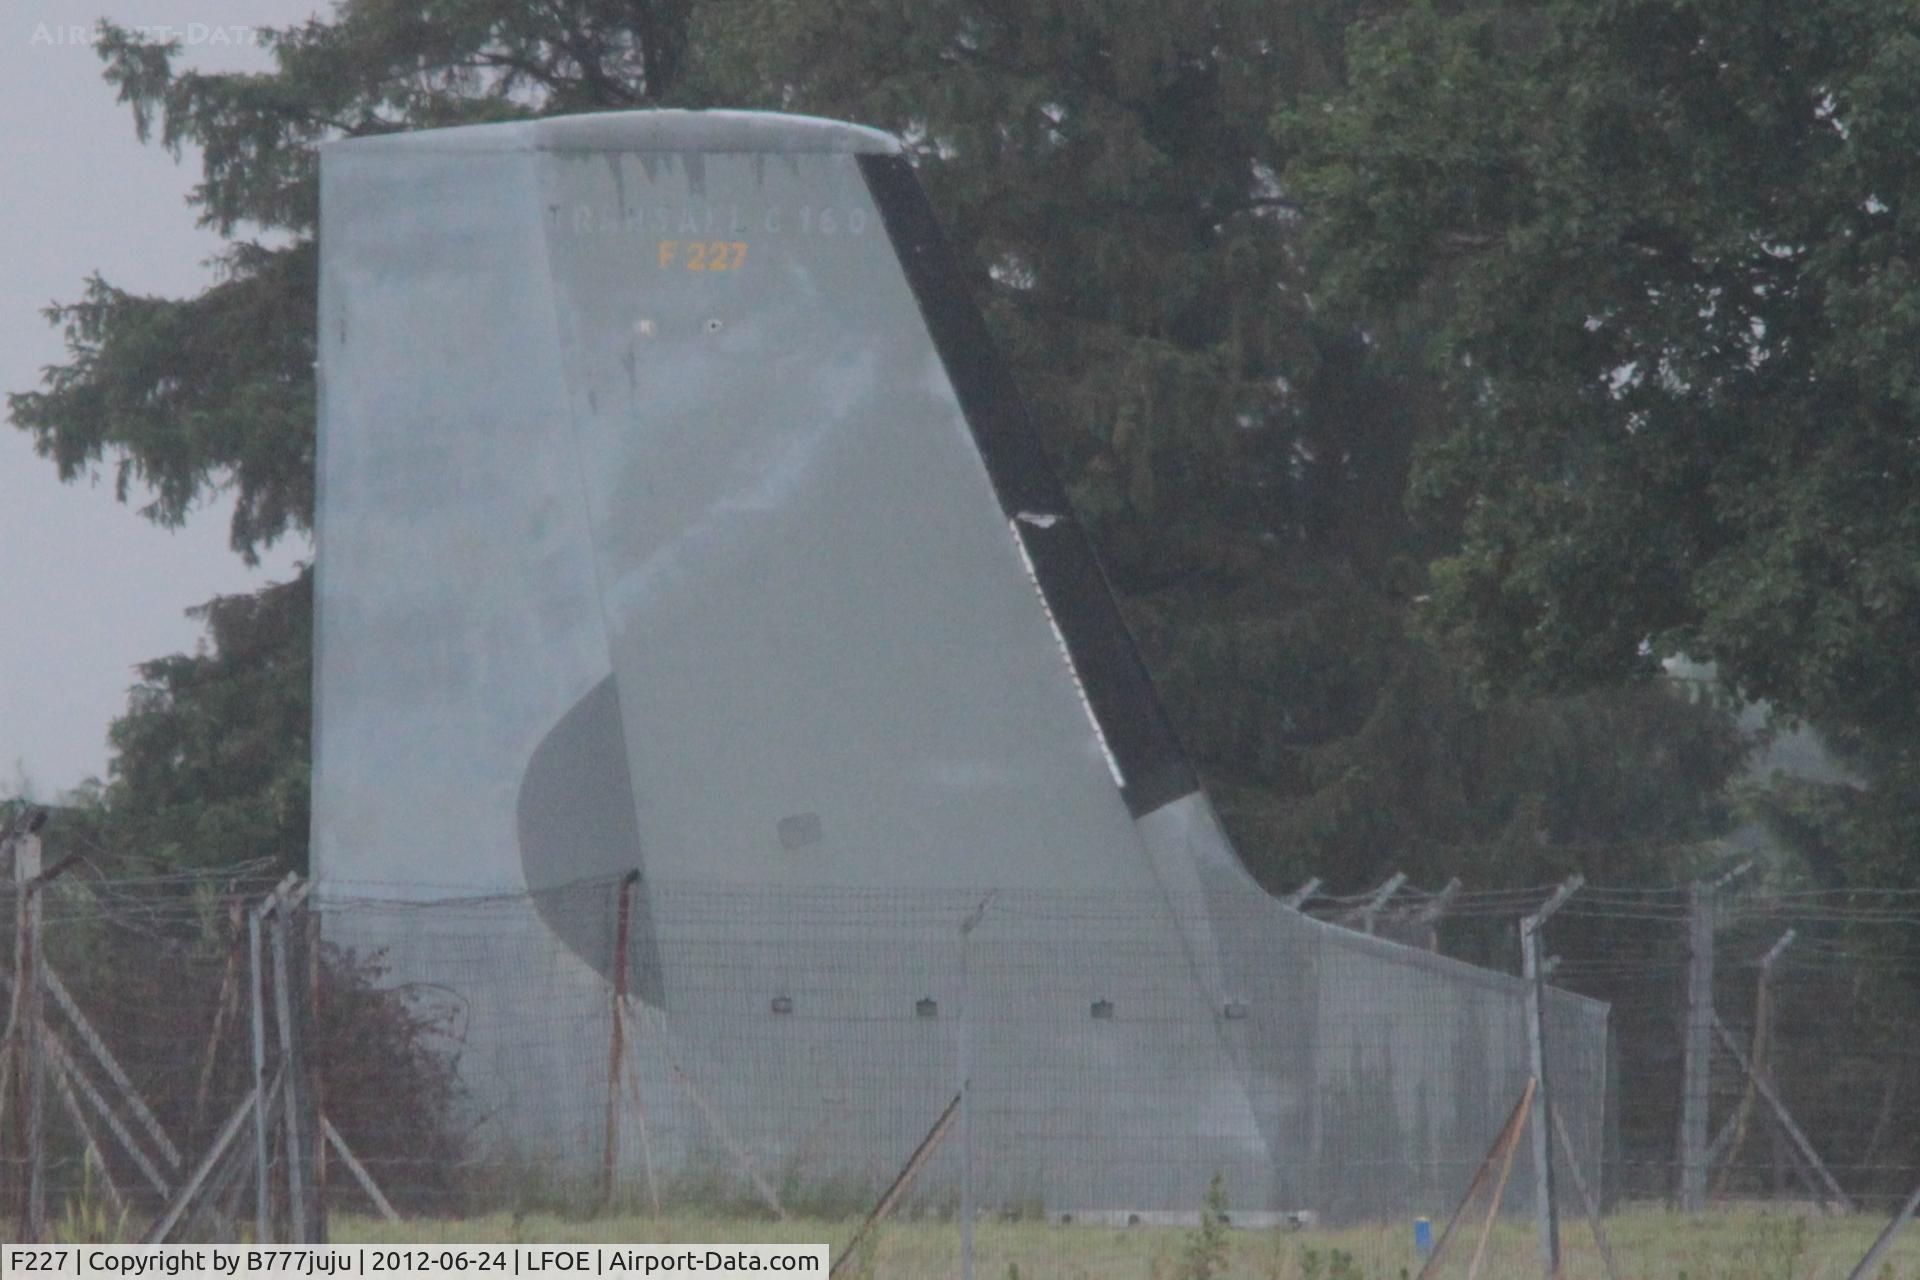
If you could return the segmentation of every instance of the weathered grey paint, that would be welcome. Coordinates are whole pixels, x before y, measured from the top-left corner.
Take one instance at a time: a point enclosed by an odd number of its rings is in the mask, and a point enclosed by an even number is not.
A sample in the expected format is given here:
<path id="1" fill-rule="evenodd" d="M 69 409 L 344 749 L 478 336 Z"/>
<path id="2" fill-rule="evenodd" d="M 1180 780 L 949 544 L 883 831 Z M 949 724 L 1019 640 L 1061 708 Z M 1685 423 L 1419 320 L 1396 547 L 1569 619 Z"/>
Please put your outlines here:
<path id="1" fill-rule="evenodd" d="M 915 1017 L 920 999 L 957 1014 L 958 924 L 990 889 L 1000 894 L 969 944 L 987 1194 L 1073 1209 L 1189 1209 L 1218 1170 L 1241 1206 L 1353 1216 L 1432 1206 L 1490 1141 L 1526 1072 L 1520 983 L 1317 923 L 1272 903 L 1247 876 L 1198 791 L 1134 819 L 1117 762 L 1033 572 L 1019 512 L 1010 521 L 859 162 L 896 149 L 887 136 L 830 122 L 736 113 L 646 112 L 389 136 L 328 147 L 322 161 L 322 420 L 314 861 L 339 937 L 390 947 L 400 977 L 448 981 L 469 998 L 469 1075 L 507 1145 L 584 1162 L 593 1152 L 615 877 L 642 869 L 633 976 L 688 1070 L 765 1164 L 878 1177 L 904 1155 L 953 1091 L 952 1016 Z M 1556 996 L 1555 1050 L 1570 1063 L 1604 1062 L 1605 1009 Z M 685 1098 L 653 1113 L 664 1157 L 692 1161 L 713 1139 Z M 354 896 L 522 895 L 463 912 L 347 909 Z M 1570 1124 L 1599 1150 L 1601 1073 L 1555 1084 Z M 648 1080 L 667 1080 L 666 1046 L 655 1034 L 636 1053 Z"/>

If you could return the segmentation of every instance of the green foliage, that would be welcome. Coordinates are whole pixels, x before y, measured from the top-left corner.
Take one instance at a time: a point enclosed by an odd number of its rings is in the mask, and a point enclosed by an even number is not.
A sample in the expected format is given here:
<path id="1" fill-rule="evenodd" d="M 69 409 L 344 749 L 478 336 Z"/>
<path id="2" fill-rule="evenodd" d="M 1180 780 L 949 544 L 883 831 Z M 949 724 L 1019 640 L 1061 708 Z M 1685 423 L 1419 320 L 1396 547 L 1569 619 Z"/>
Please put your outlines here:
<path id="1" fill-rule="evenodd" d="M 203 222 L 233 240 L 215 285 L 187 300 L 137 296 L 91 277 L 80 301 L 47 312 L 66 336 L 67 361 L 45 371 L 41 388 L 8 396 L 9 417 L 70 482 L 111 466 L 118 495 L 161 526 L 177 526 L 215 492 L 233 496 L 232 547 L 250 562 L 279 539 L 312 530 L 314 493 L 315 142 L 328 137 L 487 120 L 551 111 L 679 103 L 691 0 L 572 0 L 552 7 L 511 0 L 344 0 L 330 17 L 269 34 L 276 70 L 265 75 L 202 74 L 177 67 L 178 46 L 103 23 L 98 46 L 108 76 L 141 131 L 177 154 L 197 149 L 204 177 L 191 196 Z M 112 778 L 87 796 L 85 823 L 96 839 L 153 862 L 210 866 L 268 856 L 287 868 L 305 866 L 311 665 L 311 581 L 306 569 L 291 583 L 201 606 L 209 637 L 201 652 L 144 663 L 126 715 L 114 726 Z M 242 237 L 243 228 L 268 233 L 269 244 Z"/>
<path id="2" fill-rule="evenodd" d="M 69 362 L 48 370 L 42 390 L 9 396 L 9 414 L 70 481 L 111 457 L 121 498 L 151 490 L 142 513 L 169 527 L 184 521 L 198 498 L 229 489 L 237 498 L 232 545 L 248 559 L 283 535 L 312 528 L 316 174 L 312 146 L 328 138 L 557 112 L 676 103 L 692 0 L 573 0 L 553 7 L 510 0 L 342 0 L 332 17 L 265 34 L 277 68 L 264 75 L 205 74 L 177 68 L 178 46 L 103 22 L 97 44 L 107 75 L 144 138 L 154 137 L 177 156 L 189 145 L 199 152 L 204 177 L 191 196 L 203 223 L 233 239 L 244 227 L 290 235 L 284 248 L 238 238 L 222 260 L 223 279 L 194 299 L 135 297 L 93 276 L 81 301 L 48 312 L 66 334 Z"/>
<path id="3" fill-rule="evenodd" d="M 974 273 L 974 283 L 1081 514 L 1088 522 L 1171 713 L 1254 871 L 1275 888 L 1316 873 L 1349 890 L 1399 867 L 1436 882 L 1464 869 L 1476 884 L 1533 882 L 1576 861 L 1592 875 L 1669 874 L 1664 846 L 1709 837 L 1727 824 L 1720 786 L 1742 750 L 1718 708 L 1666 693 L 1489 701 L 1416 625 L 1429 557 L 1452 544 L 1411 522 L 1403 504 L 1416 441 L 1439 427 L 1432 376 L 1317 312 L 1300 265 L 1297 211 L 1276 177 L 1287 151 L 1256 124 L 1341 80 L 1344 32 L 1375 11 L 1362 3 L 1293 7 L 1227 0 L 1187 5 L 1178 23 L 1141 4 L 990 6 L 953 0 L 916 10 L 912 22 L 878 4 L 731 0 L 701 9 L 702 75 L 738 99 L 879 123 L 914 141 L 922 174 Z M 1614 853 L 1633 840 L 1653 846 L 1647 854 Z"/>
<path id="4" fill-rule="evenodd" d="M 1723 783 L 1744 757 L 1745 745 L 1721 706 L 1673 684 L 1565 695 L 1485 695 L 1474 687 L 1456 658 L 1421 636 L 1413 604 L 1388 598 L 1349 570 L 1323 573 L 1278 570 L 1239 598 L 1205 600 L 1185 591 L 1185 607 L 1140 627 L 1140 634 L 1243 849 L 1271 851 L 1261 872 L 1273 888 L 1318 873 L 1352 888 L 1403 868 L 1418 881 L 1438 883 L 1459 872 L 1478 885 L 1534 883 L 1580 870 L 1597 880 L 1663 880 L 1679 874 L 1680 845 L 1709 839 L 1729 822 Z"/>
<path id="5" fill-rule="evenodd" d="M 396 1205 L 410 1212 L 445 1213 L 463 1200 L 458 1180 L 469 1165 L 471 1124 L 459 1071 L 466 1010 L 456 1001 L 436 999 L 436 992 L 394 986 L 383 953 L 365 954 L 329 945 L 319 948 L 324 996 L 318 1011 L 312 1065 L 326 1099 L 328 1116 L 370 1167 L 405 1171 L 404 1179 L 390 1179 L 385 1189 Z"/>
<path id="6" fill-rule="evenodd" d="M 110 848 L 168 867 L 219 867 L 266 857 L 281 867 L 304 869 L 309 809 L 312 574 L 304 569 L 293 581 L 251 595 L 222 597 L 192 612 L 206 622 L 209 642 L 200 654 L 166 656 L 143 664 L 126 713 L 111 729 L 115 753 L 109 783 L 99 795 L 98 839 Z"/>
<path id="7" fill-rule="evenodd" d="M 880 1249 L 885 1240 L 886 1230 L 884 1226 L 876 1226 L 860 1244 L 848 1272 L 853 1280 L 875 1280 Z"/>
<path id="8" fill-rule="evenodd" d="M 63 1245 L 91 1243 L 120 1243 L 128 1240 L 129 1214 L 124 1206 L 116 1207 L 96 1181 L 95 1165 L 89 1158 L 84 1164 L 82 1182 L 78 1190 L 67 1197 L 58 1214 L 49 1225 L 48 1243 Z"/>
<path id="9" fill-rule="evenodd" d="M 1920 844 L 1920 708 L 1911 697 L 1920 583 L 1910 346 L 1899 338 L 1912 302 L 1897 292 L 1915 233 L 1903 199 L 1914 175 L 1881 155 L 1914 142 L 1912 117 L 1885 111 L 1914 86 L 1891 68 L 1911 39 L 1886 7 L 1845 2 L 1800 9 L 1647 3 L 1609 7 L 1481 5 L 1447 14 L 1420 5 L 1355 35 L 1351 90 L 1280 118 L 1293 187 L 1309 205 L 1321 297 L 1433 371 L 1453 419 L 1418 451 L 1411 488 L 1429 527 L 1459 542 L 1434 568 L 1429 634 L 1465 659 L 1476 682 L 1536 708 L 1540 692 L 1612 687 L 1675 655 L 1713 659 L 1729 686 L 1814 722 L 1862 784 L 1774 779 L 1749 788 L 1743 803 L 1793 851 L 1806 887 L 1826 891 L 1915 884 Z M 1858 967 L 1794 991 L 1786 1016 L 1832 1028 L 1818 1053 L 1780 1069 L 1818 1085 L 1796 1105 L 1837 1142 L 1884 1152 L 1898 1146 L 1859 1099 L 1892 1096 L 1920 981 L 1920 949 L 1885 930 L 1834 930 L 1817 944 L 1857 954 Z M 1629 1104 L 1622 1124 L 1629 1143 L 1654 1144 L 1672 1120 Z M 1620 1006 L 1627 1044 L 1656 1037 L 1629 1000 Z"/>
<path id="10" fill-rule="evenodd" d="M 1087 521 L 1175 720 L 1256 874 L 1276 888 L 1318 873 L 1337 891 L 1377 881 L 1396 866 L 1435 883 L 1460 870 L 1478 886 L 1535 882 L 1573 867 L 1617 879 L 1666 870 L 1667 847 L 1713 835 L 1727 823 L 1720 785 L 1741 752 L 1719 709 L 1664 691 L 1488 698 L 1455 652 L 1419 626 L 1431 558 L 1455 542 L 1408 519 L 1404 500 L 1418 442 L 1444 425 L 1440 380 L 1394 345 L 1358 336 L 1302 271 L 1298 207 L 1278 176 L 1296 142 L 1266 127 L 1275 114 L 1344 83 L 1346 31 L 1379 12 L 1372 0 L 1278 7 L 1260 0 L 1195 0 L 1177 20 L 1139 0 L 1009 6 L 942 0 L 905 12 L 873 0 L 565 0 L 344 0 L 330 16 L 273 35 L 271 73 L 208 76 L 179 69 L 176 49 L 103 27 L 106 74 L 146 135 L 202 159 L 194 201 L 206 223 L 235 240 L 222 280 L 190 300 L 136 298 L 95 279 L 80 302 L 54 311 L 70 353 L 37 390 L 10 398 L 11 415 L 68 479 L 111 465 L 124 495 L 160 523 L 176 523 L 217 488 L 237 495 L 232 544 L 245 556 L 312 525 L 315 142 L 334 136 L 587 109 L 722 102 L 842 115 L 906 136 L 1075 503 Z M 121 754 L 101 798 L 113 837 L 194 863 L 268 852 L 292 866 L 303 862 L 307 615 L 305 580 L 280 593 L 208 606 L 212 650 L 151 663 L 114 740 Z"/>
<path id="11" fill-rule="evenodd" d="M 1324 1256 L 1316 1249 L 1310 1246 L 1302 1246 L 1299 1259 L 1299 1274 L 1302 1280 L 1362 1280 L 1363 1274 L 1353 1254 L 1337 1248 L 1331 1248 Z"/>
<path id="12" fill-rule="evenodd" d="M 1111 566 L 1125 584 L 1184 578 L 1201 561 L 1237 550 L 1220 544 L 1223 528 L 1240 542 L 1286 518 L 1290 403 L 1277 378 L 1298 376 L 1310 358 L 1295 306 L 1286 301 L 1291 275 L 1262 119 L 1275 101 L 1305 83 L 1328 84 L 1324 55 L 1337 49 L 1339 22 L 1248 0 L 1202 0 L 1172 22 L 1159 7 L 1122 0 L 1091 6 L 1053 1 L 1010 8 L 958 0 L 916 6 L 911 15 L 868 0 L 799 6 L 780 0 L 731 0 L 702 10 L 709 75 L 747 101 L 863 120 L 913 139 L 923 175 L 990 311 L 1056 459 L 1062 463 L 1082 512 L 1106 527 Z"/>
<path id="13" fill-rule="evenodd" d="M 1742 800 L 1797 857 L 1787 874 L 1822 892 L 1919 884 L 1920 659 L 1920 290 L 1909 264 L 1919 259 L 1920 32 L 1908 7 L 1883 0 L 1823 0 L 1811 5 L 1644 0 L 1607 5 L 1491 3 L 1410 6 L 1352 33 L 1349 86 L 1275 116 L 1290 189 L 1305 205 L 1315 291 L 1327 311 L 1366 328 L 1383 352 L 1425 368 L 1444 399 L 1444 423 L 1416 448 L 1408 489 L 1428 531 L 1449 545 L 1431 568 L 1432 601 L 1420 628 L 1493 694 L 1539 708 L 1541 693 L 1613 692 L 1676 657 L 1712 662 L 1727 688 L 1816 726 L 1854 776 L 1842 782 L 1765 779 Z M 1834 930 L 1816 944 L 1857 955 L 1856 968 L 1802 985 L 1786 1015 L 1830 1026 L 1816 1059 L 1781 1067 L 1791 1077 L 1821 1083 L 1795 1105 L 1836 1141 L 1884 1151 L 1889 1140 L 1858 1100 L 1892 1095 L 1920 984 L 1920 947 L 1877 929 Z M 1629 1141 L 1672 1121 L 1628 1113 Z"/>
<path id="14" fill-rule="evenodd" d="M 1887 0 L 1743 4 L 1643 0 L 1613 5 L 1489 3 L 1445 10 L 1421 3 L 1354 34 L 1349 90 L 1279 116 L 1291 187 L 1309 207 L 1322 299 L 1418 353 L 1447 391 L 1452 424 L 1423 448 L 1412 487 L 1428 518 L 1461 541 L 1435 568 L 1433 623 L 1491 684 L 1525 689 L 1605 687 L 1678 655 L 1712 661 L 1732 688 L 1849 739 L 1879 744 L 1888 784 L 1911 775 L 1920 733 L 1920 456 L 1912 446 L 1920 398 L 1920 291 L 1909 265 L 1920 247 L 1914 150 L 1920 143 L 1920 37 L 1907 6 Z"/>
<path id="15" fill-rule="evenodd" d="M 1796 1214 L 1759 1216 L 1751 1225 L 1751 1229 L 1720 1258 L 1694 1272 L 1682 1267 L 1676 1274 L 1679 1280 L 1752 1280 L 1794 1280 L 1804 1274 L 1810 1244 L 1806 1218 Z"/>
<path id="16" fill-rule="evenodd" d="M 167 527 L 176 527 L 215 489 L 230 490 L 235 502 L 230 542 L 249 562 L 284 534 L 311 528 L 313 503 L 313 308 L 316 256 L 310 241 L 279 250 L 238 243 L 223 257 L 223 279 L 195 298 L 179 301 L 131 295 L 92 276 L 82 301 L 46 312 L 65 332 L 69 363 L 47 370 L 42 390 L 9 395 L 9 413 L 16 426 L 33 434 L 38 451 L 53 460 L 63 480 L 80 479 L 111 455 L 121 501 L 143 494 L 142 514 Z"/>
<path id="17" fill-rule="evenodd" d="M 1214 1280 L 1223 1275 L 1228 1261 L 1228 1201 L 1222 1174 L 1216 1172 L 1211 1178 L 1197 1225 L 1189 1232 L 1184 1246 L 1176 1280 Z"/>

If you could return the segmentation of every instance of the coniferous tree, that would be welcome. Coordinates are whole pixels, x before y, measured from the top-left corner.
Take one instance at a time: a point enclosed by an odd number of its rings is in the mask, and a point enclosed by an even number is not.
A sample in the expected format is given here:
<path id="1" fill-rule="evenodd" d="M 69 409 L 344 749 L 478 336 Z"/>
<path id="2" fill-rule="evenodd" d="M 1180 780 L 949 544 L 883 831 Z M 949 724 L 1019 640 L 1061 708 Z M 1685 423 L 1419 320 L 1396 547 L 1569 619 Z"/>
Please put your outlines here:
<path id="1" fill-rule="evenodd" d="M 1197 0 L 1175 15 L 1135 0 L 1014 4 L 945 0 L 903 11 L 873 1 L 652 3 L 647 0 L 348 0 L 330 17 L 276 35 L 270 74 L 205 76 L 179 71 L 169 50 L 108 28 L 101 41 L 110 79 L 162 145 L 198 148 L 205 176 L 194 202 L 234 244 L 223 280 L 190 300 L 135 298 L 94 280 L 80 305 L 62 310 L 71 358 L 10 407 L 66 476 L 109 464 L 155 520 L 180 521 L 209 486 L 230 485 L 239 499 L 232 540 L 242 555 L 311 525 L 314 141 L 333 136 L 579 110 L 718 103 L 813 111 L 893 128 L 907 139 L 1168 700 L 1254 871 L 1276 887 L 1311 873 L 1353 889 L 1399 866 L 1432 882 L 1459 871 L 1480 884 L 1536 881 L 1581 863 L 1593 874 L 1646 875 L 1725 823 L 1722 783 L 1740 751 L 1724 716 L 1660 688 L 1539 698 L 1483 697 L 1458 656 L 1416 626 L 1432 557 L 1453 548 L 1454 529 L 1411 521 L 1403 503 L 1415 444 L 1446 425 L 1431 376 L 1316 309 L 1300 255 L 1298 207 L 1277 176 L 1287 158 L 1268 121 L 1302 95 L 1342 84 L 1344 35 L 1367 5 L 1279 6 L 1248 0 Z M 296 861 L 306 745 L 307 591 L 213 606 L 214 652 L 155 664 L 115 740 L 121 753 L 105 798 L 131 840 L 187 858 L 260 840 Z M 241 748 L 273 756 L 204 796 L 231 841 L 195 830 L 194 797 Z"/>

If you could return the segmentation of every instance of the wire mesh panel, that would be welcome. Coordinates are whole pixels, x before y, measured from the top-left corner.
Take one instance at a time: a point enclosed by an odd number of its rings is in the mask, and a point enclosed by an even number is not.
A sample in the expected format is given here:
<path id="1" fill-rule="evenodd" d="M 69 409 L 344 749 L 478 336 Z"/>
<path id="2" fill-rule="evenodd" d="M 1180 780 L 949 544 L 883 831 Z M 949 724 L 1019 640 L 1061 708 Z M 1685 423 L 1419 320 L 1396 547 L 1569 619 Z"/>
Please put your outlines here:
<path id="1" fill-rule="evenodd" d="M 1458 1205 L 1470 1251 L 1487 1223 L 1487 1264 L 1524 1272 L 1537 1252 L 1531 1142 L 1498 1143 L 1528 1089 L 1530 986 L 1518 979 L 1253 899 L 1227 905 L 1199 890 L 1122 896 L 980 890 L 830 892 L 595 881 L 528 895 L 399 898 L 391 886 L 336 888 L 277 936 L 265 877 L 109 879 L 86 873 L 48 888 L 41 904 L 43 1035 L 7 1049 L 0 1223 L 15 1223 L 29 1168 L 20 1068 L 39 1052 L 46 1085 L 37 1157 L 53 1231 L 134 1237 L 160 1219 L 204 1165 L 204 1185 L 176 1224 L 175 1238 L 222 1238 L 295 1232 L 296 1168 L 316 1211 L 363 1219 L 390 1205 L 404 1218 L 659 1212 L 729 1223 L 855 1221 L 933 1137 L 893 1216 L 951 1232 L 966 1186 L 987 1218 L 1190 1232 L 1215 1209 L 1239 1226 L 1306 1231 L 1297 1247 L 1357 1247 L 1405 1260 L 1415 1216 L 1442 1225 Z M 1784 894 L 1733 899 L 1717 917 L 1708 1208 L 1731 1214 L 1757 1202 L 1865 1211 L 1829 1248 L 1837 1257 L 1920 1177 L 1904 1103 L 1917 1080 L 1898 1026 L 1899 943 L 1914 917 Z M 1643 1260 L 1665 1246 L 1639 1223 L 1673 1192 L 1687 952 L 1684 897 L 1651 895 L 1630 904 L 1604 890 L 1568 908 L 1559 968 L 1543 999 L 1547 1084 L 1533 1099 L 1553 1122 L 1559 1216 L 1573 1275 L 1600 1274 L 1583 1220 L 1591 1198 Z M 5 994 L 15 1019 L 17 898 L 7 900 Z M 257 1128 L 248 1106 L 259 1088 L 275 1123 Z"/>
<path id="2" fill-rule="evenodd" d="M 1167 894 L 1143 899 L 974 891 L 836 893 L 649 885 L 646 947 L 627 956 L 629 997 L 616 1034 L 610 983 L 548 927 L 565 914 L 570 938 L 603 932 L 611 971 L 618 884 L 594 882 L 544 896 L 414 904 L 334 899 L 327 936 L 357 954 L 374 955 L 395 990 L 424 1005 L 440 1004 L 456 1051 L 470 1163 L 540 1170 L 539 1185 L 585 1197 L 612 1158 L 624 1188 L 766 1200 L 851 1204 L 878 1193 L 971 1073 L 975 1194 L 993 1208 L 1118 1221 L 1196 1211 L 1217 1174 L 1243 1215 L 1353 1221 L 1430 1203 L 1472 1171 L 1528 1078 L 1524 983 L 1385 941 L 1361 937 L 1266 903 L 1224 914 Z M 1567 1071 L 1555 1094 L 1597 1182 L 1605 1093 L 1605 1007 L 1554 992 L 1548 1045 Z M 917 1203 L 950 1205 L 958 1195 L 951 1157 L 920 1174 Z"/>

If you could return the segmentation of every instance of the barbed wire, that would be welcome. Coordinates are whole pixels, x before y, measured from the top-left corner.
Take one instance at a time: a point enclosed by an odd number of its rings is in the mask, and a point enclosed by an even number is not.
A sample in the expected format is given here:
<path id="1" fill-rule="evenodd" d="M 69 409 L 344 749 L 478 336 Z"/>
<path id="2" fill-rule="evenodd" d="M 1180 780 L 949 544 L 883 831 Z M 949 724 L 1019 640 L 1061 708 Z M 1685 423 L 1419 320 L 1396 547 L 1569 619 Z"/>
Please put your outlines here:
<path id="1" fill-rule="evenodd" d="M 605 1122 L 611 937 L 617 877 L 539 890 L 380 880 L 320 880 L 312 898 L 321 950 L 314 997 L 328 1022 L 319 1072 L 339 1124 L 394 1195 L 473 1211 L 513 1203 L 529 1177 L 506 1135 L 532 1133 L 574 1162 Z M 719 1008 L 692 1062 L 676 1062 L 646 1017 L 634 1022 L 638 1054 L 658 1151 L 731 1163 L 700 1108 L 725 1116 L 734 1142 L 799 1162 L 919 1140 L 930 1102 L 949 1096 L 959 925 L 992 887 L 739 888 L 642 881 L 653 906 L 638 926 L 650 945 L 671 949 L 673 982 L 652 996 L 669 1024 L 677 1005 Z M 1222 901 L 1204 893 L 1114 894 L 1096 889 L 993 893 L 974 935 L 975 1024 L 989 1042 L 1050 1044 L 1108 1023 L 1181 1070 L 1199 1071 L 1200 1045 L 1257 1025 L 1284 1067 L 1289 1046 L 1395 1036 L 1403 1056 L 1366 1066 L 1391 1082 L 1384 1096 L 1401 1099 L 1472 1070 L 1473 1055 L 1519 1032 L 1510 1019 L 1469 1035 L 1458 1007 L 1414 996 L 1403 975 L 1424 966 L 1512 987 L 1514 925 L 1560 886 L 1422 888 L 1403 884 L 1385 901 L 1378 890 L 1310 899 L 1305 913 L 1325 926 L 1255 948 L 1251 967 L 1219 978 L 1241 1011 L 1194 1007 L 1188 974 L 1219 959 L 1141 921 L 1170 918 L 1263 937 L 1261 923 L 1292 914 L 1274 898 Z M 1920 1015 L 1920 890 L 1775 886 L 1758 874 L 1716 895 L 1715 1006 L 1729 1036 L 1752 1048 L 1763 959 L 1772 988 L 1770 1069 L 1788 1103 L 1813 1131 L 1828 1169 L 1864 1200 L 1920 1173 L 1920 1138 L 1897 1119 L 1920 1092 L 1920 1043 L 1902 1028 Z M 93 859 L 47 888 L 41 911 L 52 963 L 172 1133 L 201 1136 L 243 1096 L 250 1080 L 233 908 L 253 905 L 280 877 L 270 863 L 105 874 Z M 1559 1060 L 1557 1089 L 1608 1116 L 1583 1134 L 1615 1196 L 1665 1195 L 1671 1186 L 1693 886 L 1582 885 L 1546 927 L 1552 985 L 1598 1002 L 1618 1065 L 1589 1050 Z M 1102 1115 L 1167 1112 L 1173 1080 L 1117 1072 L 1090 1047 L 1083 1062 L 1012 1055 L 981 1084 L 987 1141 L 1020 1141 L 1046 1172 L 1139 1160 L 1203 1181 L 1211 1154 L 1171 1121 L 1135 1127 L 1123 1143 Z M 1406 1178 L 1408 1187 L 1450 1187 L 1477 1157 L 1420 1142 L 1418 1113 L 1395 1103 L 1370 1108 L 1326 1094 L 1325 1144 L 1308 1162 L 1359 1183 Z M 1785 1166 L 1750 1148 L 1719 1165 L 1736 1191 L 1764 1191 Z M 846 1078 L 801 1082 L 791 1041 L 833 1046 Z M 1709 1072 L 1719 1123 L 1731 1112 L 1747 1081 L 1723 1054 Z M 1023 1096 L 1019 1070 L 1046 1073 L 1049 1107 Z M 0 933 L 11 929 L 15 887 L 0 884 Z M 1379 937 L 1355 947 L 1325 945 L 1370 924 Z M 1310 1000 L 1292 993 L 1306 974 L 1319 984 Z"/>

